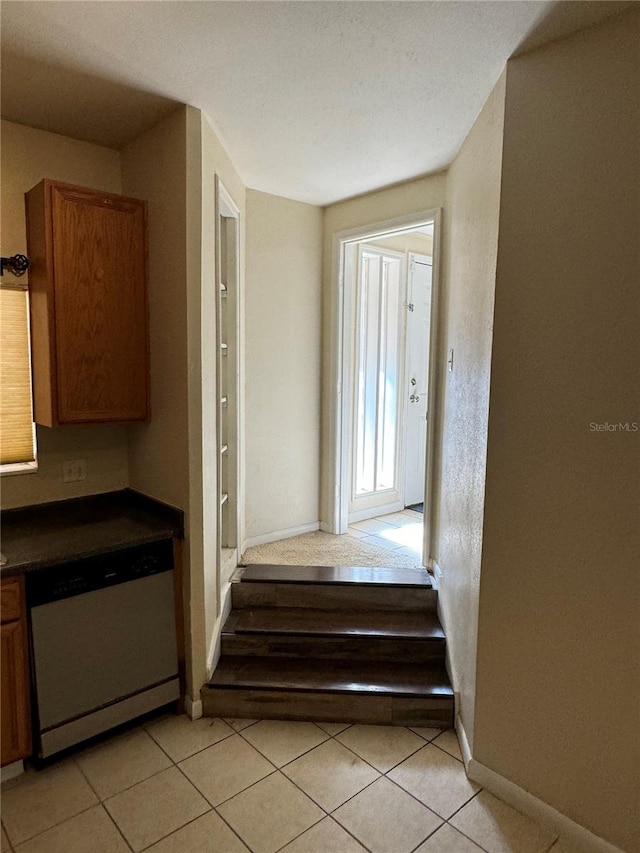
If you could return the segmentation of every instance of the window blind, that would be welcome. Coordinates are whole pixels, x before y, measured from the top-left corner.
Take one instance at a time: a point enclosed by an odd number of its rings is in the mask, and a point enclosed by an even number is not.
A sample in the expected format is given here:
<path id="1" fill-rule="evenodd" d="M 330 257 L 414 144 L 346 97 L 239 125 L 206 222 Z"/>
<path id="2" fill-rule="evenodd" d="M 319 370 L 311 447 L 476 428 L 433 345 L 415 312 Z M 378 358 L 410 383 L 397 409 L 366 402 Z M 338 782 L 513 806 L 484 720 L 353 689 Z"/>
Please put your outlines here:
<path id="1" fill-rule="evenodd" d="M 27 290 L 18 287 L 2 285 L 0 289 L 0 465 L 33 462 L 35 458 L 31 384 Z"/>

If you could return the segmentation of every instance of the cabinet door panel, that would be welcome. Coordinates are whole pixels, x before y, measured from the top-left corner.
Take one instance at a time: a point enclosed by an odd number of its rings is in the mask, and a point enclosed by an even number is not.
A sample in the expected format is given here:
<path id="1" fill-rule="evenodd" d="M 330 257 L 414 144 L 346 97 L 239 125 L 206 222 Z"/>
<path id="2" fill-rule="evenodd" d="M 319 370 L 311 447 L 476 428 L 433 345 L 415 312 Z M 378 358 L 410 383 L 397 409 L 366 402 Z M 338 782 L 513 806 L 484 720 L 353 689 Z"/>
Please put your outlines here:
<path id="1" fill-rule="evenodd" d="M 53 185 L 52 190 L 56 341 L 57 345 L 58 416 L 60 423 L 146 419 L 148 412 L 148 345 L 146 296 L 145 207 L 143 203 L 111 195 Z"/>
<path id="2" fill-rule="evenodd" d="M 1 762 L 2 766 L 28 756 L 30 752 L 28 689 L 26 661 L 26 638 L 23 620 L 1 625 Z"/>
<path id="3" fill-rule="evenodd" d="M 2 580 L 2 589 L 0 601 L 0 611 L 2 623 L 13 621 L 21 618 L 22 610 L 22 600 L 21 587 L 19 581 Z"/>

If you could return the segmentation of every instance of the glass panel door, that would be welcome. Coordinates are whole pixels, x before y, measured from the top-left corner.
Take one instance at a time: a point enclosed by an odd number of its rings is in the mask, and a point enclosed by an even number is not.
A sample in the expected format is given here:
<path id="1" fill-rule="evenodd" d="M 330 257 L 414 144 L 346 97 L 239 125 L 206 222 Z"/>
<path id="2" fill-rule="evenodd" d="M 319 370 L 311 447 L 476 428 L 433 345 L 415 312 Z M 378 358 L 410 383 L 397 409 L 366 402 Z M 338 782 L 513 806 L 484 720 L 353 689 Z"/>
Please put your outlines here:
<path id="1" fill-rule="evenodd" d="M 380 503 L 394 502 L 399 486 L 399 395 L 401 384 L 403 327 L 401 317 L 403 270 L 403 255 L 384 252 L 360 245 L 357 278 L 357 306 L 355 348 L 354 428 L 351 505 L 353 512 Z"/>

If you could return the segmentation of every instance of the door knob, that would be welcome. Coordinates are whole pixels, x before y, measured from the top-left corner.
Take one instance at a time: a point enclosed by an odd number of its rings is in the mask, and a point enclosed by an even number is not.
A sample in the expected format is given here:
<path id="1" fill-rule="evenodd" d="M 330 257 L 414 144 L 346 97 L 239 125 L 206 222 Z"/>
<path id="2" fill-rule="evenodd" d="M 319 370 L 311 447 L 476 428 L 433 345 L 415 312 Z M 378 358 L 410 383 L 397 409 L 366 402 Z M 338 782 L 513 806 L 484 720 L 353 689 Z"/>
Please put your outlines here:
<path id="1" fill-rule="evenodd" d="M 410 402 L 414 403 L 419 402 L 420 398 L 419 395 L 413 394 L 411 394 L 409 400 L 410 398 Z"/>

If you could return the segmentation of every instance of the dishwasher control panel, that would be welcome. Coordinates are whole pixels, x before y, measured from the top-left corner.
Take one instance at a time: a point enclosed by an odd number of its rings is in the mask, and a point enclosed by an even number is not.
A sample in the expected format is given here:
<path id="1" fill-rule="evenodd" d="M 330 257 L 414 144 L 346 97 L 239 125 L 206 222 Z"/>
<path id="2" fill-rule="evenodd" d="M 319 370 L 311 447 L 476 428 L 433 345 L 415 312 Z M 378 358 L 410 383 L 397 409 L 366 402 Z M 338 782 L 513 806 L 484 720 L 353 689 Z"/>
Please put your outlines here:
<path id="1" fill-rule="evenodd" d="M 30 572 L 26 576 L 28 606 L 33 607 L 50 602 L 60 600 L 129 581 L 172 570 L 173 566 L 173 544 L 171 539 L 160 541 L 115 551 L 93 557 L 89 557 L 67 563 Z"/>

